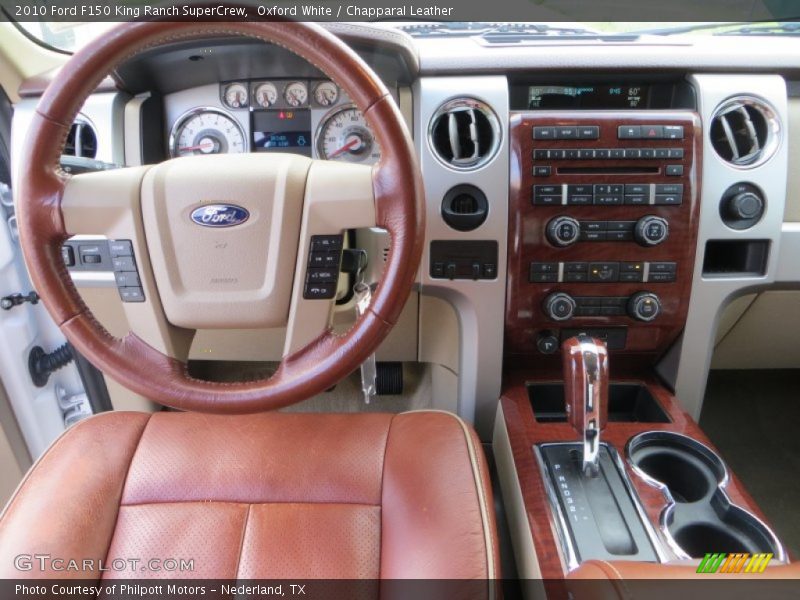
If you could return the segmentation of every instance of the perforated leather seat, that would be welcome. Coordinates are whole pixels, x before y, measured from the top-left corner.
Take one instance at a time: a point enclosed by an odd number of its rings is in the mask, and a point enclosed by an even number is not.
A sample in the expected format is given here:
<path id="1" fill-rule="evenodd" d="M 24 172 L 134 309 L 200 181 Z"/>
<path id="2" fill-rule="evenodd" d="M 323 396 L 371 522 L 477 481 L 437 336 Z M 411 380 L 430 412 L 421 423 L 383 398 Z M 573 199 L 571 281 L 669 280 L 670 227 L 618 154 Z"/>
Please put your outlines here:
<path id="1" fill-rule="evenodd" d="M 116 558 L 195 559 L 193 572 L 161 572 L 161 576 L 203 578 L 498 578 L 496 533 L 488 474 L 480 445 L 473 431 L 452 414 L 429 411 L 397 415 L 377 414 L 340 415 L 271 413 L 236 416 L 215 416 L 193 413 L 106 413 L 81 422 L 53 444 L 28 475 L 4 511 L 0 525 L 0 577 L 92 577 L 91 573 L 32 569 L 23 573 L 14 568 L 14 557 L 22 553 L 110 562 Z M 137 577 L 136 569 L 106 572 L 103 577 Z"/>

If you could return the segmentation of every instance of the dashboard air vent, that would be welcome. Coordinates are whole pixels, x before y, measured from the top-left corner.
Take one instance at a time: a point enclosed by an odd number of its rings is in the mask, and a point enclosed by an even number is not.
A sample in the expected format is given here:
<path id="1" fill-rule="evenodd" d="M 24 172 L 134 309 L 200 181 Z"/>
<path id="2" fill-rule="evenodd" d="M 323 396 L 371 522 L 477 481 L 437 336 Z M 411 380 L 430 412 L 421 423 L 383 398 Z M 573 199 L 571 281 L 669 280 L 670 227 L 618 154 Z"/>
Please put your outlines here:
<path id="1" fill-rule="evenodd" d="M 778 144 L 779 123 L 772 108 L 763 101 L 757 98 L 744 96 L 731 99 L 718 108 L 712 120 L 710 131 L 710 141 L 717 154 L 725 161 L 737 167 L 754 167 L 764 162 L 771 157 Z"/>
<path id="2" fill-rule="evenodd" d="M 68 134 L 63 152 L 64 155 L 93 159 L 96 157 L 98 144 L 95 129 L 88 121 L 82 118 L 78 118 L 72 125 Z"/>
<path id="3" fill-rule="evenodd" d="M 432 118 L 429 129 L 429 141 L 434 154 L 444 165 L 457 170 L 470 170 L 478 168 L 489 162 L 495 155 L 501 144 L 501 130 L 497 117 L 490 107 L 481 101 L 470 98 L 458 98 L 447 102 L 437 109 Z"/>

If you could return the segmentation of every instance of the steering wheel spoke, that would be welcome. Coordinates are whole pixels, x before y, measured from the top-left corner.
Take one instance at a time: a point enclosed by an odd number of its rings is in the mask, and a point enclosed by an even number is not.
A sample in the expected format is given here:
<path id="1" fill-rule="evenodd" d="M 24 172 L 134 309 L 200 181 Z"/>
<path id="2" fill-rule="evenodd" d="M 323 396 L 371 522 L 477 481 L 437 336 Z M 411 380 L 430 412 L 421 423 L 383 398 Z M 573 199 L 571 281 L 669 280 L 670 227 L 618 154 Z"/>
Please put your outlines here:
<path id="1" fill-rule="evenodd" d="M 284 352 L 285 356 L 297 351 L 308 344 L 329 328 L 336 296 L 323 299 L 313 297 L 308 291 L 310 280 L 312 241 L 313 236 L 339 235 L 348 230 L 376 226 L 376 217 L 372 167 L 354 164 L 319 161 L 315 161 L 309 170 L 304 199 L 300 238 Z"/>

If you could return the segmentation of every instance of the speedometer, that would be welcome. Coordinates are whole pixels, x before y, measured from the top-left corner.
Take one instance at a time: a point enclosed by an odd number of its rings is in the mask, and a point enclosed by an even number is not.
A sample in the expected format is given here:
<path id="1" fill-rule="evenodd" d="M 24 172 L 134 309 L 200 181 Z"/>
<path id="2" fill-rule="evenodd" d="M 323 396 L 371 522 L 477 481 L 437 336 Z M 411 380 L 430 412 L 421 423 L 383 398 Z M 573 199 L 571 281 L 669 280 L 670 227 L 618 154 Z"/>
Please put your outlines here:
<path id="1" fill-rule="evenodd" d="M 229 114 L 219 109 L 204 107 L 190 110 L 179 118 L 173 126 L 169 141 L 169 150 L 172 157 L 208 154 L 241 153 L 247 151 L 244 132 L 241 125 Z"/>
<path id="2" fill-rule="evenodd" d="M 325 116 L 319 126 L 317 138 L 317 149 L 319 158 L 359 163 L 374 164 L 380 157 L 380 149 L 361 112 L 353 105 L 347 105 L 336 109 Z"/>

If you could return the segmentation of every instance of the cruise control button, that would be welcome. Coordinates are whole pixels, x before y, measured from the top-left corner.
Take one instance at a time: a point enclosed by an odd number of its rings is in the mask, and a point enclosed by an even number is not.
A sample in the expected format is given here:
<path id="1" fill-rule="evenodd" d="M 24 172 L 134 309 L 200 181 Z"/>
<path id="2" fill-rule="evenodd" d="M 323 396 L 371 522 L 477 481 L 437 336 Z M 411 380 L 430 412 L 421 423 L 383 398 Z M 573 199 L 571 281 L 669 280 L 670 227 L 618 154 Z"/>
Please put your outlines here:
<path id="1" fill-rule="evenodd" d="M 305 299 L 313 300 L 314 299 L 329 299 L 334 297 L 336 290 L 336 284 L 332 283 L 307 283 L 305 286 L 303 295 Z"/>
<path id="2" fill-rule="evenodd" d="M 139 287 L 120 287 L 119 290 L 120 297 L 123 302 L 144 302 L 145 298 L 143 292 L 143 290 Z"/>
<path id="3" fill-rule="evenodd" d="M 117 257 L 112 259 L 112 266 L 114 271 L 136 271 L 136 267 L 134 261 L 132 257 Z"/>
<path id="4" fill-rule="evenodd" d="M 116 272 L 115 275 L 116 285 L 121 288 L 124 287 L 141 287 L 140 279 L 138 273 L 134 272 Z"/>

